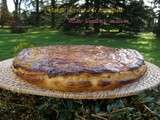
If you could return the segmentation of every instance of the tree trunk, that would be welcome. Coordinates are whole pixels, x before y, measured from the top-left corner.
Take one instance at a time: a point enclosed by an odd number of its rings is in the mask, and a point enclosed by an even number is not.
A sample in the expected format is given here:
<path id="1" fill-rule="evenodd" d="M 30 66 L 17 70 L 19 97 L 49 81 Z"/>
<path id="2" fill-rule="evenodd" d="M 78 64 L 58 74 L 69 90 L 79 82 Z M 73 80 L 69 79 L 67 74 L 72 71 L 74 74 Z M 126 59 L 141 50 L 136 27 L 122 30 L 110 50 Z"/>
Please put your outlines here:
<path id="1" fill-rule="evenodd" d="M 19 16 L 21 13 L 21 4 L 22 0 L 20 0 L 18 4 L 18 12 L 17 10 Z"/>
<path id="2" fill-rule="evenodd" d="M 7 1 L 6 0 L 2 0 L 0 11 L 1 11 L 0 18 L 1 27 L 3 28 L 5 24 L 8 20 L 9 14 L 7 3 Z"/>
<path id="3" fill-rule="evenodd" d="M 89 18 L 89 12 L 88 14 L 89 6 L 89 0 L 85 0 L 85 17 L 86 15 L 85 19 L 86 21 L 87 19 L 86 18 Z M 88 30 L 89 26 L 87 22 L 85 25 L 85 30 Z"/>
<path id="4" fill-rule="evenodd" d="M 14 2 L 15 9 L 14 14 L 14 18 L 17 19 L 19 18 L 20 14 L 21 4 L 22 0 L 13 0 Z"/>
<path id="5" fill-rule="evenodd" d="M 51 13 L 51 27 L 54 28 L 55 26 L 55 12 L 53 11 Z M 51 0 L 51 4 L 52 10 L 56 9 L 55 8 L 55 0 Z"/>
<path id="6" fill-rule="evenodd" d="M 36 26 L 39 26 L 39 17 L 40 19 L 39 12 L 39 0 L 36 0 Z"/>
<path id="7" fill-rule="evenodd" d="M 19 4 L 15 3 L 15 17 L 19 16 L 18 15 L 18 5 Z"/>
<path id="8" fill-rule="evenodd" d="M 94 3 L 94 13 L 95 19 L 99 19 L 99 14 L 100 2 L 95 0 Z M 94 32 L 99 33 L 100 31 L 100 27 L 99 23 L 95 23 L 97 24 L 94 24 Z"/>
<path id="9" fill-rule="evenodd" d="M 21 33 L 19 32 L 24 31 L 21 26 L 23 25 L 21 21 L 20 16 L 21 4 L 22 0 L 13 0 L 15 8 L 14 15 L 14 21 L 12 21 L 11 27 L 11 31 L 14 33 Z"/>
<path id="10" fill-rule="evenodd" d="M 158 17 L 158 21 L 156 33 L 157 36 L 160 37 L 160 13 L 159 11 Z"/>

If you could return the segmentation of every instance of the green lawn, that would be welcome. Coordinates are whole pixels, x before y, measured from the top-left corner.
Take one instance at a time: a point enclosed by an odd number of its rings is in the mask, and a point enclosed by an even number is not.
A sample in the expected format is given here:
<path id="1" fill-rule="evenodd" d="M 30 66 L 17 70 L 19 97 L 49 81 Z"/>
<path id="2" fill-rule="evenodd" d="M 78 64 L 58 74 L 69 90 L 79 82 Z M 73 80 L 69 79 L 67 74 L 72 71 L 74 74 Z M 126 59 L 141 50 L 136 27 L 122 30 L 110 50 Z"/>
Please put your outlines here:
<path id="1" fill-rule="evenodd" d="M 131 48 L 135 49 L 139 51 L 144 55 L 146 60 L 153 62 L 158 65 L 160 65 L 160 53 L 159 55 L 160 47 L 160 39 L 155 38 L 155 36 L 151 33 L 142 33 L 135 37 L 127 37 L 122 35 L 116 36 L 110 37 L 112 36 L 106 37 L 108 36 L 102 37 L 92 36 L 87 37 L 77 36 L 69 36 L 57 31 L 45 30 L 41 29 L 43 30 L 38 30 L 27 32 L 29 33 L 17 34 L 12 34 L 7 30 L 0 30 L 0 60 L 2 60 L 15 56 L 15 54 L 19 51 L 24 47 L 39 46 L 51 45 L 62 44 L 87 44 L 102 45 L 114 47 Z"/>
<path id="2" fill-rule="evenodd" d="M 85 101 L 79 101 L 58 99 L 28 95 L 19 94 L 4 90 L 0 89 L 0 120 L 8 119 L 9 120 L 54 120 L 57 115 L 60 120 L 72 120 L 74 117 L 78 120 L 86 119 L 87 120 L 93 119 L 94 120 L 103 120 L 107 117 L 110 120 L 125 120 L 123 119 L 130 120 L 144 120 L 142 119 L 156 120 L 160 119 L 160 97 L 159 90 L 154 90 L 150 92 L 146 92 L 138 95 L 139 96 L 128 97 L 119 99 L 111 100 Z M 0 30 L 0 60 L 4 60 L 13 57 L 21 50 L 26 47 L 39 46 L 51 45 L 62 44 L 87 44 L 102 45 L 121 48 L 131 48 L 135 49 L 139 51 L 144 55 L 146 60 L 154 63 L 160 66 L 160 39 L 158 39 L 151 33 L 142 33 L 134 37 L 133 36 L 119 35 L 101 37 L 95 36 L 97 35 L 92 36 L 84 37 L 76 35 L 72 36 L 66 35 L 61 32 L 51 30 L 47 29 L 46 30 L 40 29 L 42 30 L 31 30 L 27 33 L 19 34 L 12 34 L 7 30 Z M 103 116 L 104 112 L 106 116 Z"/>

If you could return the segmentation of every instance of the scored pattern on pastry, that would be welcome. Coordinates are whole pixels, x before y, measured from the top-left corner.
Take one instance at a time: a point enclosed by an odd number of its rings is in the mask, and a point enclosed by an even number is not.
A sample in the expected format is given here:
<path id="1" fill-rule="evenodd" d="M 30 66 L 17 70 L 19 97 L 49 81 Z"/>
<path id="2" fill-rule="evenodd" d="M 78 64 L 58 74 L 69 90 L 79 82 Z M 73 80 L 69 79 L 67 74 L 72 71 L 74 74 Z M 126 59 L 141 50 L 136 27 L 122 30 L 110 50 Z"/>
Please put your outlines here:
<path id="1" fill-rule="evenodd" d="M 129 49 L 124 49 L 112 48 L 103 46 L 85 45 L 56 45 L 54 46 L 42 47 L 38 47 L 25 49 L 17 55 L 13 62 L 13 66 L 12 68 L 15 73 L 21 78 L 31 83 L 39 86 L 45 88 L 62 91 L 71 91 L 73 92 L 86 91 L 111 90 L 131 83 L 136 81 L 143 76 L 147 68 L 144 62 L 143 56 L 139 52 L 135 50 Z"/>

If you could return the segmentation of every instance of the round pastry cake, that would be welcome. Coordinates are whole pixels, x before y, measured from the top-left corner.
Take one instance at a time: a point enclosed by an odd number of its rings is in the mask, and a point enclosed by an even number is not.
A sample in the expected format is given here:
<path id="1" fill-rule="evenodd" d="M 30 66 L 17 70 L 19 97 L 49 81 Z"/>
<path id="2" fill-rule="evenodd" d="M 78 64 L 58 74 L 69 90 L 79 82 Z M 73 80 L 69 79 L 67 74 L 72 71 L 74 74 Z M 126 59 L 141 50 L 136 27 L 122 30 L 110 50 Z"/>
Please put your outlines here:
<path id="1" fill-rule="evenodd" d="M 137 51 L 132 49 L 110 48 L 111 47 L 88 45 L 56 45 L 54 46 L 41 47 L 29 48 L 25 49 L 19 53 L 16 57 L 13 62 L 13 66 L 12 67 L 17 76 L 26 81 L 41 87 L 54 90 L 70 92 L 96 91 L 103 90 L 112 90 L 119 87 L 129 84 L 136 81 L 143 76 L 147 68 L 145 64 L 143 56 Z"/>

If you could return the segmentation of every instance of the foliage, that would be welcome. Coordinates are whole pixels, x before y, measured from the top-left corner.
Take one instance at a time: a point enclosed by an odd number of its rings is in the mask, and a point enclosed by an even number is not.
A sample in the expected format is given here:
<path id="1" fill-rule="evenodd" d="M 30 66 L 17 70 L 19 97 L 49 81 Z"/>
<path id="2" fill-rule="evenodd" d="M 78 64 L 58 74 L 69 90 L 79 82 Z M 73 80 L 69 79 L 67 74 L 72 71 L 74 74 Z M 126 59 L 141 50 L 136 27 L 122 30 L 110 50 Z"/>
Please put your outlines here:
<path id="1" fill-rule="evenodd" d="M 103 30 L 104 31 L 111 32 L 109 31 L 113 29 L 117 29 L 120 31 L 118 32 L 127 31 L 136 32 L 136 33 L 140 31 L 144 31 L 145 28 L 148 28 L 153 27 L 154 23 L 154 17 L 155 19 L 153 8 L 145 6 L 143 0 L 131 0 L 133 1 L 125 0 L 108 0 L 110 1 L 103 0 L 99 1 L 95 0 L 84 0 L 84 2 L 80 2 L 80 0 L 64 0 L 60 1 L 54 0 L 13 0 L 15 7 L 15 11 L 11 14 L 14 15 L 14 20 L 10 20 L 11 23 L 15 21 L 17 21 L 15 25 L 20 26 L 18 25 L 19 21 L 25 22 L 24 23 L 24 25 L 30 26 L 50 25 L 52 28 L 57 29 L 61 29 L 65 31 L 70 31 L 68 30 L 79 32 L 84 32 L 90 30 L 94 33 L 98 33 L 102 31 Z M 96 20 L 94 19 L 110 21 L 113 20 L 128 20 L 129 22 L 128 24 L 118 23 L 92 23 L 92 24 L 84 22 L 86 20 Z M 71 18 L 74 18 L 78 20 L 83 21 L 82 23 L 70 23 L 66 21 Z M 21 9 L 22 2 L 24 4 L 26 9 Z M 20 30 L 14 26 L 13 25 L 13 30 L 18 31 Z M 57 8 L 61 8 L 56 11 L 55 13 L 56 9 Z M 117 9 L 117 12 L 113 11 Z M 63 12 L 60 11 L 63 9 Z"/>
<path id="2" fill-rule="evenodd" d="M 158 37 L 160 37 L 160 10 L 158 9 L 157 14 L 157 18 L 158 22 L 157 23 L 155 26 L 155 32 Z M 155 8 L 159 8 L 160 8 L 160 0 L 155 0 L 153 1 Z"/>
<path id="3" fill-rule="evenodd" d="M 159 112 L 160 108 L 160 104 L 158 99 L 159 98 L 154 96 L 159 95 L 159 92 L 153 91 L 148 92 L 135 96 L 110 100 L 112 99 L 106 100 L 78 100 L 60 99 L 45 97 L 36 96 L 30 95 L 25 95 L 14 93 L 8 92 L 10 91 L 1 90 L 0 113 L 2 119 L 21 119 L 28 120 L 32 119 L 37 120 L 57 120 L 55 119 L 62 120 L 70 120 L 75 119 L 80 120 L 84 119 L 91 120 L 89 119 L 96 120 L 106 120 L 104 119 L 113 120 L 125 120 L 123 119 L 132 120 L 142 120 L 147 119 L 152 120 L 156 120 L 160 119 L 160 114 Z"/>
<path id="4" fill-rule="evenodd" d="M 8 10 L 7 1 L 6 0 L 2 0 L 1 2 L 0 9 L 0 24 L 3 29 L 4 25 L 9 25 L 9 21 L 11 20 L 11 15 Z"/>
<path id="5" fill-rule="evenodd" d="M 153 17 L 154 13 L 149 11 L 153 10 L 150 7 L 150 9 L 144 6 L 144 2 L 142 1 L 141 1 L 134 0 L 130 2 L 129 5 L 127 5 L 123 15 L 124 15 L 125 18 L 129 20 L 129 23 L 126 29 L 129 31 L 132 31 L 137 33 L 141 31 L 143 31 L 144 27 L 146 23 L 145 23 L 149 18 L 147 17 L 151 17 L 151 20 L 153 20 Z"/>
<path id="6" fill-rule="evenodd" d="M 160 38 L 160 10 L 158 13 L 158 22 L 156 24 L 155 28 L 155 32 L 158 38 L 159 36 Z"/>
<path id="7" fill-rule="evenodd" d="M 108 31 L 114 29 L 118 29 L 119 31 L 120 32 L 125 31 L 129 31 L 137 33 L 141 31 L 144 31 L 145 27 L 151 27 L 153 28 L 154 21 L 153 21 L 155 16 L 154 15 L 153 9 L 150 7 L 145 6 L 143 1 L 142 0 L 138 1 L 136 0 L 130 1 L 124 0 L 116 1 L 118 0 L 108 1 L 107 2 L 104 0 L 100 1 L 92 0 L 94 1 L 86 0 L 84 4 L 80 6 L 73 6 L 76 7 L 78 9 L 85 8 L 85 10 L 83 13 L 79 12 L 80 11 L 68 15 L 68 18 L 75 18 L 82 21 L 89 20 L 97 20 L 95 19 L 104 20 L 109 20 L 107 21 L 114 20 L 128 20 L 129 22 L 128 24 L 110 23 L 109 24 L 99 23 L 90 24 L 83 22 L 75 24 L 69 23 L 70 22 L 65 23 L 65 26 L 63 23 L 64 30 L 71 30 L 76 31 L 81 30 L 83 31 L 88 30 L 91 28 L 93 28 L 96 33 L 100 32 L 101 29 Z M 111 10 L 115 8 L 115 9 L 119 10 L 119 12 L 113 12 L 115 11 L 107 12 L 108 11 L 105 12 L 100 9 L 102 9 L 106 10 L 104 8 L 110 9 Z M 120 10 L 118 9 L 122 9 L 122 12 L 120 12 Z"/>
<path id="8" fill-rule="evenodd" d="M 11 32 L 14 33 L 23 33 L 27 31 L 27 27 L 26 27 L 22 25 L 18 26 L 16 23 L 16 25 L 12 25 L 11 28 Z"/>

